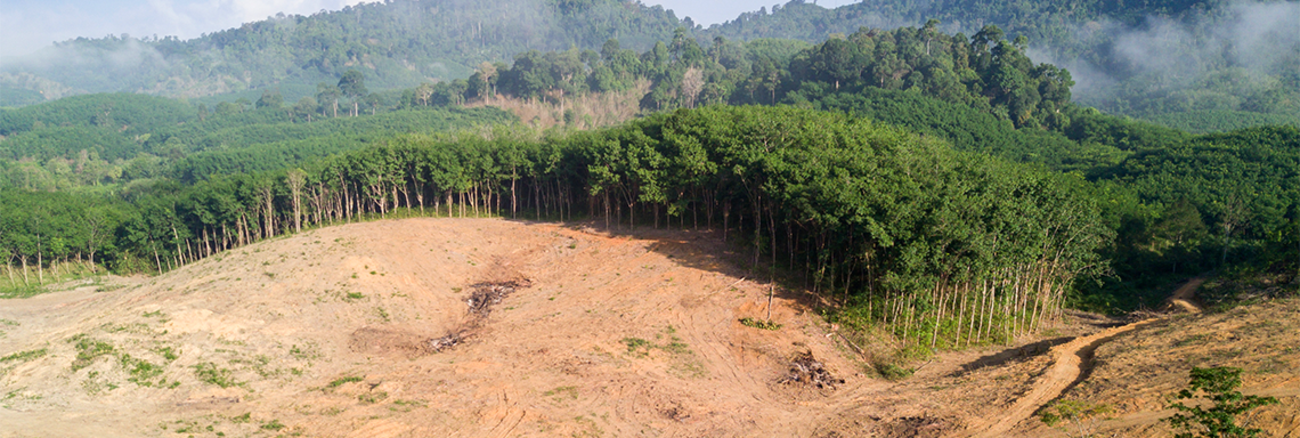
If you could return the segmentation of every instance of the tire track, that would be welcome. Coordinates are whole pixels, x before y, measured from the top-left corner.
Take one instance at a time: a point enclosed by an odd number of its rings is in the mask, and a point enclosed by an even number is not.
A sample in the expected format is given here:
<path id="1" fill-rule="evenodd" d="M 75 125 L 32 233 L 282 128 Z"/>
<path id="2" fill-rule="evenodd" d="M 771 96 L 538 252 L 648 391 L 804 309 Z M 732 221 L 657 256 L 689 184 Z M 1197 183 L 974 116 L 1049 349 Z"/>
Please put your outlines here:
<path id="1" fill-rule="evenodd" d="M 1095 334 L 1078 338 L 1052 348 L 1048 353 L 1053 359 L 1052 364 L 1038 380 L 1031 391 L 1019 399 L 996 422 L 972 425 L 969 429 L 983 429 L 982 431 L 968 435 L 976 438 L 992 438 L 1001 437 L 1046 404 L 1059 397 L 1067 389 L 1084 379 L 1090 369 L 1093 354 L 1098 347 L 1130 331 L 1165 319 L 1165 317 L 1155 317 L 1125 325 L 1111 328 Z M 1207 278 L 1199 277 L 1189 281 L 1175 291 L 1167 302 L 1169 306 L 1181 308 L 1194 312 L 1200 311 L 1190 300 L 1197 289 Z"/>

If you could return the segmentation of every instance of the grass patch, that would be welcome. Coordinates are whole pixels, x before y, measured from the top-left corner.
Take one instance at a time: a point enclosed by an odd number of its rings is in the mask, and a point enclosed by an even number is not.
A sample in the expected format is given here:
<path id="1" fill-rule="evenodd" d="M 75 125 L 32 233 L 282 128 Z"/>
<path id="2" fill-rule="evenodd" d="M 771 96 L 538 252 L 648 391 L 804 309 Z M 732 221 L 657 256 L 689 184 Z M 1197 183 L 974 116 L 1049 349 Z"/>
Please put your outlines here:
<path id="1" fill-rule="evenodd" d="M 361 382 L 365 379 L 362 377 L 354 376 L 342 377 L 344 378 L 337 379 L 329 383 L 325 388 L 331 389 L 336 388 L 344 384 L 349 383 L 357 382 Z"/>
<path id="2" fill-rule="evenodd" d="M 740 323 L 745 326 L 765 330 L 771 330 L 773 331 L 781 329 L 783 325 L 775 322 L 758 320 L 750 317 L 739 318 Z"/>
<path id="3" fill-rule="evenodd" d="M 543 393 L 543 396 L 548 397 L 553 397 L 557 402 L 566 399 L 577 399 L 579 395 L 578 388 L 575 386 L 562 386 L 547 391 Z"/>
<path id="4" fill-rule="evenodd" d="M 147 361 L 135 358 L 127 354 L 121 354 L 120 361 L 123 367 L 131 375 L 127 380 L 140 386 L 147 387 L 152 387 L 154 384 L 153 379 L 159 377 L 164 371 L 163 366 L 155 365 Z M 166 382 L 158 382 L 160 386 Z"/>
<path id="5" fill-rule="evenodd" d="M 667 342 L 661 344 L 644 339 L 631 337 L 623 338 L 622 342 L 627 348 L 627 354 L 640 358 L 648 357 L 654 349 L 670 354 L 673 361 L 668 370 L 679 377 L 688 378 L 699 378 L 707 375 L 707 370 L 704 365 L 695 355 L 688 345 L 675 335 L 676 331 L 674 327 L 668 325 L 663 332 L 655 335 L 656 340 L 667 338 Z"/>
<path id="6" fill-rule="evenodd" d="M 0 358 L 0 363 L 15 362 L 25 362 L 43 357 L 48 354 L 47 349 L 32 350 L 14 353 Z"/>
<path id="7" fill-rule="evenodd" d="M 106 391 L 111 391 L 117 389 L 118 385 L 105 379 L 101 379 L 98 370 L 89 372 L 86 380 L 82 384 L 83 389 L 89 394 L 94 395 Z"/>
<path id="8" fill-rule="evenodd" d="M 278 431 L 283 429 L 287 426 L 278 421 L 278 419 L 274 419 L 269 422 L 263 424 L 259 427 L 264 430 Z"/>
<path id="9" fill-rule="evenodd" d="M 72 343 L 77 353 L 71 365 L 71 370 L 75 372 L 90 365 L 99 357 L 109 355 L 114 352 L 114 347 L 109 343 L 92 339 L 84 334 L 79 334 L 69 339 L 68 342 Z"/>
<path id="10" fill-rule="evenodd" d="M 21 299 L 28 298 L 45 293 L 50 292 L 50 290 L 42 286 L 36 285 L 19 285 L 15 286 L 0 287 L 0 299 Z"/>
<path id="11" fill-rule="evenodd" d="M 174 361 L 179 358 L 179 354 L 176 350 L 171 347 L 160 347 L 153 350 L 154 352 L 158 354 L 162 357 L 169 362 Z"/>
<path id="12" fill-rule="evenodd" d="M 911 368 L 907 368 L 893 363 L 883 362 L 873 364 L 873 366 L 878 373 L 887 380 L 896 381 L 905 379 L 913 375 L 915 370 Z"/>
<path id="13" fill-rule="evenodd" d="M 627 348 L 627 353 L 640 357 L 648 356 L 649 352 L 649 349 L 654 345 L 644 339 L 629 337 L 621 339 Z"/>
<path id="14" fill-rule="evenodd" d="M 208 362 L 199 364 L 193 366 L 196 378 L 202 382 L 212 384 L 223 388 L 227 388 L 239 385 L 239 383 L 234 379 L 232 370 L 220 368 L 213 363 Z"/>

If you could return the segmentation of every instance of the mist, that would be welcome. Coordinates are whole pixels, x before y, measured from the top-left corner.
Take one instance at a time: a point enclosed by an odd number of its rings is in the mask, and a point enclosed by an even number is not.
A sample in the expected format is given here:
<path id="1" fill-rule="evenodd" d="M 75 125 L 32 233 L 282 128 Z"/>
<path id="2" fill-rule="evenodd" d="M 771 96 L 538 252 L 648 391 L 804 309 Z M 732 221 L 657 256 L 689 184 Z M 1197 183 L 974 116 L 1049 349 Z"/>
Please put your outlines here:
<path id="1" fill-rule="evenodd" d="M 1082 24 L 1072 30 L 1074 39 L 1098 48 L 1075 57 L 1069 54 L 1070 48 L 1035 46 L 1027 54 L 1036 61 L 1054 64 L 1068 69 L 1076 83 L 1073 89 L 1076 100 L 1089 105 L 1104 102 L 1140 80 L 1148 87 L 1147 92 L 1165 91 L 1194 86 L 1207 80 L 1216 80 L 1206 76 L 1214 72 L 1230 71 L 1235 77 L 1216 79 L 1239 81 L 1267 81 L 1267 75 L 1280 75 L 1282 68 L 1300 58 L 1300 3 L 1239 1 L 1224 5 L 1197 21 L 1181 22 L 1149 15 L 1136 27 L 1112 20 Z"/>
<path id="2" fill-rule="evenodd" d="M 335 10 L 365 2 L 361 0 L 150 0 L 142 1 L 108 0 L 97 2 L 81 0 L 13 0 L 12 4 L 6 2 L 5 13 L 0 15 L 0 40 L 7 42 L 0 46 L 0 64 L 14 62 L 20 57 L 34 53 L 56 42 L 80 38 L 100 38 L 108 35 L 155 36 L 174 36 L 184 39 L 192 39 L 202 34 L 239 26 L 243 23 L 261 20 L 280 14 L 309 14 L 324 10 Z"/>

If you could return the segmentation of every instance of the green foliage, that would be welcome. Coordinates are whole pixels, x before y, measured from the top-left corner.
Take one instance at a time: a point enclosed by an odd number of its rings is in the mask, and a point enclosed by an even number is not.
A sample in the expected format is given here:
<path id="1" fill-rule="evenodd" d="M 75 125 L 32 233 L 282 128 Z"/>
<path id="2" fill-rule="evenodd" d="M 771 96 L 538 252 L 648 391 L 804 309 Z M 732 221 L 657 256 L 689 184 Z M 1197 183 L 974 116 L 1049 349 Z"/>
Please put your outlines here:
<path id="1" fill-rule="evenodd" d="M 348 376 L 332 381 L 325 387 L 330 388 L 336 388 L 344 384 L 349 383 L 361 382 L 364 381 L 364 377 L 354 376 Z"/>
<path id="2" fill-rule="evenodd" d="M 455 109 L 391 112 L 367 117 L 335 118 L 307 124 L 284 123 L 230 127 L 214 131 L 203 131 L 201 127 L 175 135 L 186 137 L 183 143 L 197 145 L 198 151 L 174 162 L 170 175 L 183 182 L 191 183 L 207 179 L 214 175 L 234 174 L 282 170 L 312 160 L 382 142 L 397 134 L 445 132 L 478 124 L 508 123 L 514 119 L 509 113 L 492 108 Z"/>
<path id="3" fill-rule="evenodd" d="M 759 320 L 748 317 L 738 319 L 740 323 L 745 326 L 765 330 L 780 330 L 783 325 L 776 322 Z"/>
<path id="4" fill-rule="evenodd" d="M 92 364 L 97 358 L 113 354 L 115 350 L 113 346 L 107 342 L 95 340 L 90 338 L 84 334 L 78 334 L 67 341 L 73 345 L 74 349 L 77 353 L 71 365 L 71 370 L 75 372 Z"/>
<path id="5" fill-rule="evenodd" d="M 195 377 L 201 382 L 218 386 L 222 388 L 228 388 L 240 385 L 240 382 L 236 381 L 231 370 L 218 367 L 216 364 L 209 362 L 197 364 L 193 366 Z"/>
<path id="6" fill-rule="evenodd" d="M 20 352 L 16 352 L 0 358 L 0 363 L 15 362 L 25 362 L 37 359 L 46 356 L 48 352 L 47 349 L 41 349 L 24 351 Z"/>
<path id="7" fill-rule="evenodd" d="M 489 108 L 425 110 L 376 113 L 374 106 L 363 116 L 334 118 L 321 115 L 313 119 L 318 109 L 314 106 L 301 112 L 283 111 L 271 104 L 274 100 L 269 94 L 258 110 L 240 111 L 223 115 L 194 116 L 194 108 L 174 100 L 130 94 L 102 94 L 70 98 L 16 110 L 0 112 L 0 186 L 45 191 L 69 191 L 88 186 L 110 185 L 169 176 L 191 182 L 219 174 L 283 169 L 311 159 L 362 147 L 400 133 L 445 131 L 480 124 L 506 123 L 514 119 L 507 112 Z"/>
<path id="8" fill-rule="evenodd" d="M 1097 421 L 1110 415 L 1114 411 L 1110 405 L 1093 403 L 1082 400 L 1060 399 L 1040 409 L 1038 413 L 1040 420 L 1049 426 L 1065 432 L 1068 436 L 1076 438 L 1092 437 Z"/>
<path id="9" fill-rule="evenodd" d="M 1180 438 L 1204 437 L 1211 438 L 1234 438 L 1258 436 L 1263 430 L 1243 427 L 1236 424 L 1238 417 L 1247 412 L 1258 407 L 1277 404 L 1278 400 L 1272 397 L 1244 395 L 1236 389 L 1241 385 L 1241 369 L 1229 367 L 1199 368 L 1194 367 L 1190 373 L 1190 381 L 1187 389 L 1180 390 L 1169 407 L 1179 412 L 1165 420 L 1173 427 L 1186 431 L 1175 435 Z M 1194 403 L 1190 406 L 1182 401 L 1192 401 L 1203 398 L 1207 403 Z"/>
<path id="10" fill-rule="evenodd" d="M 841 111 L 908 128 L 917 132 L 946 139 L 956 149 L 992 155 L 1018 162 L 1041 163 L 1054 170 L 1086 172 L 1118 164 L 1128 153 L 1113 142 L 1091 136 L 1071 138 L 1062 133 L 1039 129 L 1016 129 L 1013 124 L 962 103 L 954 103 L 908 91 L 866 88 L 857 92 L 829 93 L 821 96 L 803 95 L 818 108 Z M 1074 124 L 1085 117 L 1074 117 Z"/>
<path id="11" fill-rule="evenodd" d="M 1167 113 L 1144 117 L 1144 119 L 1159 124 L 1191 133 L 1198 133 L 1225 132 L 1239 130 L 1262 125 L 1283 125 L 1300 126 L 1300 115 L 1275 114 L 1240 111 L 1214 110 Z"/>
<path id="12" fill-rule="evenodd" d="M 17 109 L 0 111 L 0 134 L 7 137 L 20 133 L 58 127 L 96 127 L 116 131 L 120 130 L 130 137 L 196 120 L 197 116 L 195 109 L 177 100 L 140 94 L 121 93 L 75 96 Z"/>
<path id="13" fill-rule="evenodd" d="M 135 383 L 140 386 L 146 387 L 150 387 L 154 385 L 153 379 L 159 377 L 164 371 L 163 367 L 141 359 L 135 358 L 127 354 L 121 354 L 120 359 L 121 365 L 126 369 L 129 375 L 128 381 Z"/>
<path id="14" fill-rule="evenodd" d="M 263 424 L 259 427 L 264 430 L 277 431 L 284 429 L 286 426 L 277 419 L 274 419 L 269 422 Z"/>
<path id="15" fill-rule="evenodd" d="M 892 362 L 879 362 L 874 365 L 874 369 L 885 379 L 893 381 L 900 381 L 912 376 L 916 369 L 906 367 Z"/>

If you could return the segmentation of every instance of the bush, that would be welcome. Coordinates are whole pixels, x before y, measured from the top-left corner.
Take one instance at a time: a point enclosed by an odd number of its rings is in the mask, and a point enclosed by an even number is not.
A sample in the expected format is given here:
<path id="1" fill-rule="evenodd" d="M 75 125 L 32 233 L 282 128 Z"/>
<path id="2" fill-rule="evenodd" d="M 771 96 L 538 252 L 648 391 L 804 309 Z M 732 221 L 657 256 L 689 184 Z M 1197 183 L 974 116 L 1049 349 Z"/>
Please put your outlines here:
<path id="1" fill-rule="evenodd" d="M 1172 402 L 1169 407 L 1180 412 L 1164 420 L 1175 428 L 1187 431 L 1176 435 L 1177 438 L 1191 438 L 1195 437 L 1222 438 L 1254 437 L 1261 433 L 1260 429 L 1246 428 L 1235 423 L 1237 417 L 1254 408 L 1278 403 L 1277 399 L 1270 397 L 1247 396 L 1236 390 L 1241 384 L 1241 369 L 1232 367 L 1196 368 L 1191 369 L 1189 387 L 1180 391 L 1175 397 L 1176 400 L 1208 399 L 1211 403 L 1208 408 L 1199 403 L 1189 406 L 1180 401 Z"/>

